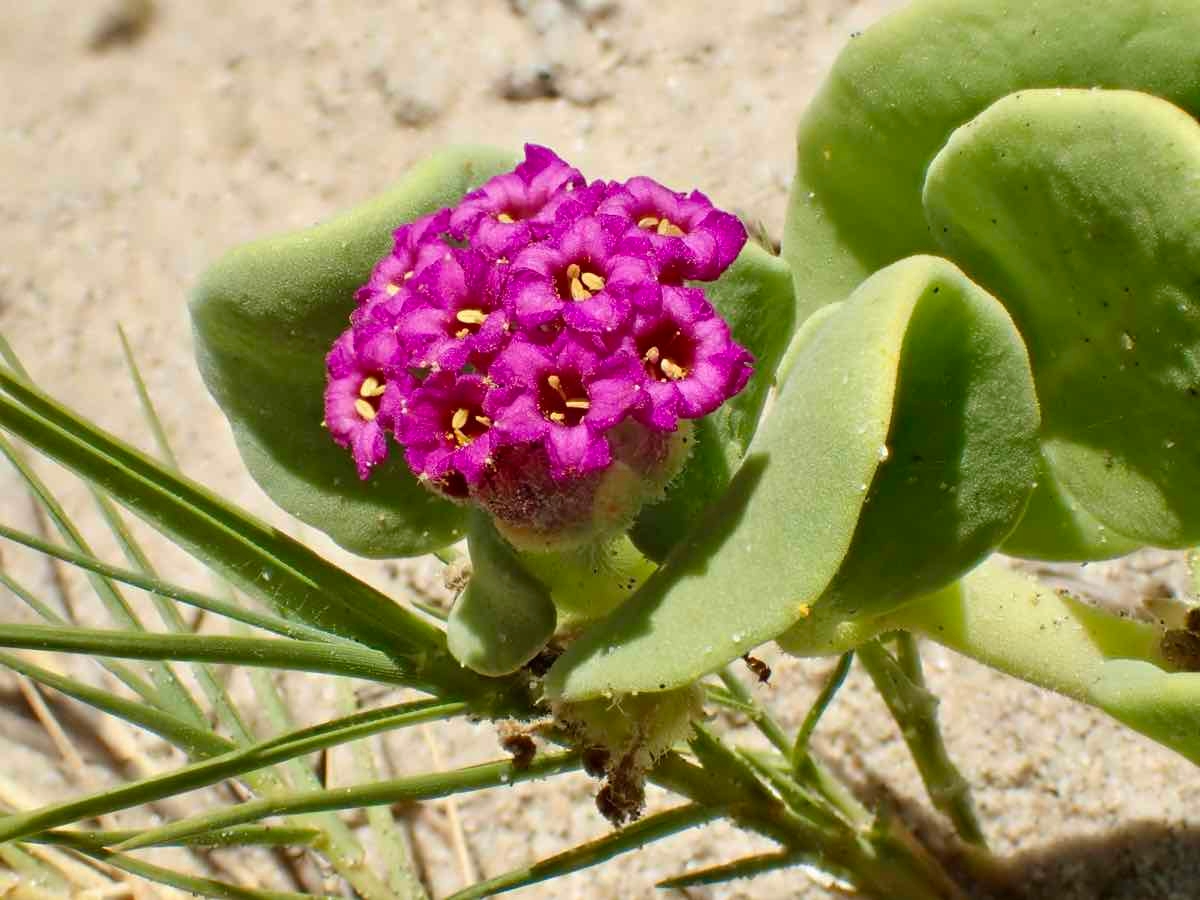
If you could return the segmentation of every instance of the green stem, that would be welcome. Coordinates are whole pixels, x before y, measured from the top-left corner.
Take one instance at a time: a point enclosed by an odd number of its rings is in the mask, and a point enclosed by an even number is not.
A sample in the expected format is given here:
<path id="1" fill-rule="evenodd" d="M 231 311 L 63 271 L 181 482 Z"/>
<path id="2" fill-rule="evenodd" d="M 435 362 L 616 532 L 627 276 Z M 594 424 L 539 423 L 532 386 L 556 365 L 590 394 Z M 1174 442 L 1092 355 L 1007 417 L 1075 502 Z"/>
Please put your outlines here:
<path id="1" fill-rule="evenodd" d="M 726 667 L 718 673 L 722 682 L 734 699 L 749 708 L 748 714 L 757 728 L 777 749 L 786 754 L 790 752 L 792 744 L 779 724 L 757 702 L 741 680 Z"/>
<path id="2" fill-rule="evenodd" d="M 935 807 L 950 818 L 960 836 L 969 843 L 984 846 L 986 842 L 976 814 L 968 783 L 949 757 L 939 726 L 937 714 L 938 698 L 926 690 L 914 639 L 904 631 L 899 636 L 906 666 L 901 666 L 876 639 L 859 646 L 858 655 L 898 726 Z"/>
<path id="3" fill-rule="evenodd" d="M 802 761 L 808 754 L 808 745 L 822 716 L 843 684 L 851 668 L 854 656 L 853 651 L 848 651 L 840 657 L 834 669 L 829 675 L 818 696 L 810 708 L 799 730 L 791 752 L 791 757 L 798 771 Z"/>

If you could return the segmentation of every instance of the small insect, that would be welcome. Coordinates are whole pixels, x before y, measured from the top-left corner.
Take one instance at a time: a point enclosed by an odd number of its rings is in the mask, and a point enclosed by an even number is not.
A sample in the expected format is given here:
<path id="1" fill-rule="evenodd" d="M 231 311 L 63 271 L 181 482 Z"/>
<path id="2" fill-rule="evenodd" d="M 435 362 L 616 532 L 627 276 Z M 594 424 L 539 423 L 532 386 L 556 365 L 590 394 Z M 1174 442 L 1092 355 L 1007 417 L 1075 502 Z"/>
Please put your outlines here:
<path id="1" fill-rule="evenodd" d="M 515 733 L 503 737 L 500 742 L 503 749 L 512 756 L 513 768 L 519 771 L 528 769 L 536 754 L 536 744 L 529 735 L 521 733 Z"/>
<path id="2" fill-rule="evenodd" d="M 747 653 L 741 656 L 746 665 L 756 677 L 760 683 L 765 684 L 769 682 L 772 674 L 771 668 L 763 661 Z"/>

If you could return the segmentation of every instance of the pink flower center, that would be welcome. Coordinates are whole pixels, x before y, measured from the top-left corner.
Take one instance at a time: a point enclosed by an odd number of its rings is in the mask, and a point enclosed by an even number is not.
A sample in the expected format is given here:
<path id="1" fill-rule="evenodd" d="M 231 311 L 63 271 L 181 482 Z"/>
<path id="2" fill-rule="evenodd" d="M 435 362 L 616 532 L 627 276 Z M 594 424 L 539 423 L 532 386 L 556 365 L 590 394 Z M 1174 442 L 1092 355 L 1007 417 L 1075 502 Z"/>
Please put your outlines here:
<path id="1" fill-rule="evenodd" d="M 580 301 L 588 299 L 605 288 L 606 280 L 589 262 L 580 263 L 576 262 L 570 264 L 560 272 L 556 281 L 557 292 L 562 300 Z"/>
<path id="2" fill-rule="evenodd" d="M 545 418 L 553 423 L 571 427 L 578 425 L 586 415 L 591 406 L 579 375 L 568 370 L 560 373 L 547 375 L 539 381 L 538 402 L 539 408 Z"/>
<path id="3" fill-rule="evenodd" d="M 458 447 L 465 447 L 488 431 L 492 424 L 491 419 L 484 415 L 482 409 L 475 404 L 465 403 L 449 410 L 446 422 L 445 439 Z"/>
<path id="4" fill-rule="evenodd" d="M 695 347 L 693 342 L 672 320 L 665 320 L 637 339 L 638 351 L 646 371 L 649 376 L 660 382 L 681 380 L 686 377 L 694 365 Z"/>
<path id="5" fill-rule="evenodd" d="M 375 375 L 368 375 L 364 379 L 359 388 L 357 397 L 354 402 L 355 411 L 363 421 L 372 422 L 378 415 L 381 399 L 386 389 L 385 383 L 381 376 Z"/>

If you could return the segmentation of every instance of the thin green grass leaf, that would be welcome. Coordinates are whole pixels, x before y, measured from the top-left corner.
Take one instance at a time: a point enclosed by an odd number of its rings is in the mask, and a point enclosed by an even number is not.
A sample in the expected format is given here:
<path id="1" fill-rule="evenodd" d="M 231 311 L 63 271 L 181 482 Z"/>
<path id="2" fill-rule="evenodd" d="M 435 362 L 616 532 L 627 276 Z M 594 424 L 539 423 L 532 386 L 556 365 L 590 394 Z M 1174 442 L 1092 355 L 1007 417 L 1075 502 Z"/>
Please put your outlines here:
<path id="1" fill-rule="evenodd" d="M 303 821 L 320 824 L 325 836 L 323 843 L 324 854 L 332 865 L 355 889 L 366 900 L 400 900 L 388 885 L 369 867 L 363 864 L 366 854 L 357 836 L 334 812 L 325 812 L 303 817 Z M 273 728 L 284 733 L 295 731 L 294 720 L 270 671 L 256 668 L 249 673 L 257 704 Z M 284 775 L 290 779 L 290 789 L 287 795 L 330 787 L 321 782 L 313 768 L 297 760 L 292 760 L 284 769 Z"/>
<path id="2" fill-rule="evenodd" d="M 290 622 L 275 615 L 262 613 L 128 569 L 108 564 L 89 554 L 73 551 L 46 541 L 34 535 L 0 524 L 0 536 L 72 565 L 130 585 L 273 633 L 302 640 L 350 643 L 333 634 L 296 622 Z M 139 624 L 126 625 L 134 630 L 145 633 L 145 629 Z"/>
<path id="3" fill-rule="evenodd" d="M 56 690 L 95 709 L 159 736 L 194 756 L 210 756 L 227 751 L 233 745 L 206 728 L 198 728 L 191 723 L 148 704 L 126 699 L 101 689 L 32 664 L 17 656 L 0 652 L 0 665 L 19 673 L 46 687 Z M 5 820 L 0 820 L 1 831 Z"/>
<path id="4" fill-rule="evenodd" d="M 250 846 L 310 846 L 320 841 L 322 833 L 319 829 L 299 826 L 270 826 L 244 825 L 192 836 L 174 846 L 191 846 L 212 848 Z M 109 847 L 135 838 L 142 834 L 141 829 L 107 830 L 83 830 L 57 829 L 21 839 L 23 843 L 43 844 L 76 848 L 87 846 L 97 849 Z"/>
<path id="5" fill-rule="evenodd" d="M 849 651 L 840 657 L 835 667 L 826 680 L 818 696 L 808 711 L 797 735 L 791 754 L 794 766 L 799 767 L 803 758 L 807 756 L 809 742 L 821 718 L 842 686 L 851 668 L 853 661 L 853 651 Z"/>
<path id="6" fill-rule="evenodd" d="M 569 874 L 607 861 L 621 854 L 637 849 L 685 830 L 703 825 L 722 816 L 722 810 L 695 804 L 689 804 L 650 816 L 591 841 L 527 866 L 520 867 L 469 887 L 452 895 L 446 900 L 476 900 Z"/>
<path id="7" fill-rule="evenodd" d="M 175 471 L 181 471 L 179 464 L 143 378 L 124 329 L 118 324 L 116 328 L 128 372 L 137 394 L 141 411 L 157 447 L 159 454 L 167 465 Z M 22 373 L 26 380 L 30 380 L 27 374 Z"/>
<path id="8" fill-rule="evenodd" d="M 26 587 L 8 574 L 0 566 L 0 583 L 44 620 L 54 625 L 67 627 L 71 624 Z M 146 681 L 130 667 L 116 661 L 97 657 L 96 662 L 150 705 L 155 695 L 154 687 Z"/>
<path id="9" fill-rule="evenodd" d="M 368 822 L 374 834 L 376 847 L 386 866 L 388 886 L 403 900 L 428 900 L 428 896 L 416 872 L 409 849 L 388 806 L 371 806 L 366 811 Z M 353 780 L 363 784 L 379 780 L 378 767 L 370 743 L 366 740 L 355 740 L 350 747 L 353 758 Z M 351 684 L 344 680 L 337 685 L 339 710 L 344 717 L 357 715 L 358 702 Z"/>
<path id="10" fill-rule="evenodd" d="M 732 862 L 687 873 L 658 882 L 656 887 L 666 890 L 681 890 L 692 887 L 718 884 L 740 879 L 747 879 L 779 869 L 792 867 L 804 862 L 813 863 L 807 854 L 785 851 L 751 856 Z"/>
<path id="11" fill-rule="evenodd" d="M 0 387 L 8 396 L 0 398 L 0 424 L 86 479 L 90 479 L 242 589 L 319 627 L 351 637 L 372 646 L 386 646 L 398 652 L 429 655 L 428 666 L 445 653 L 442 631 L 315 554 L 310 549 L 244 513 L 191 480 L 171 472 L 136 449 L 93 426 L 12 373 L 0 370 Z M 446 660 L 443 675 L 450 671 L 452 661 Z"/>
<path id="12" fill-rule="evenodd" d="M 12 624 L 0 624 L 0 646 L 16 648 L 111 656 L 121 658 L 197 661 L 324 673 L 400 685 L 411 686 L 411 674 L 401 664 L 378 651 L 347 643 L 330 644 L 277 638 L 256 638 L 219 635 L 185 635 Z"/>
<path id="13" fill-rule="evenodd" d="M 359 786 L 297 793 L 291 796 L 249 801 L 233 807 L 175 822 L 147 832 L 144 836 L 119 847 L 124 850 L 156 845 L 166 841 L 176 841 L 193 834 L 253 822 L 272 815 L 292 815 L 427 800 L 548 777 L 575 770 L 579 767 L 579 755 L 573 752 L 541 755 L 525 768 L 517 767 L 512 760 L 496 761 L 455 770 L 408 777 Z"/>
<path id="14" fill-rule="evenodd" d="M 745 685 L 728 667 L 724 667 L 718 674 L 722 682 L 731 695 L 739 701 L 749 707 L 751 720 L 758 729 L 776 748 L 785 753 L 790 752 L 791 742 L 776 721 L 756 701 Z"/>
<path id="15" fill-rule="evenodd" d="M 85 842 L 72 848 L 78 853 L 143 878 L 200 896 L 230 900 L 313 900 L 316 895 L 286 891 L 275 891 L 246 888 L 209 878 L 184 873 L 102 848 L 96 848 Z M 332 900 L 328 895 L 319 895 Z"/>
<path id="16" fill-rule="evenodd" d="M 212 737 L 225 749 L 220 754 L 170 772 L 126 784 L 67 802 L 0 818 L 0 842 L 26 838 L 46 830 L 153 802 L 233 778 L 330 747 L 381 732 L 442 719 L 462 713 L 466 705 L 432 700 L 421 700 L 346 717 L 247 746 L 235 748 L 222 738 Z"/>
<path id="17" fill-rule="evenodd" d="M 29 493 L 48 518 L 68 547 L 82 555 L 91 556 L 92 552 L 84 537 L 46 484 L 33 470 L 12 442 L 0 435 L 0 451 L 9 461 L 24 482 Z M 164 708 L 178 717 L 190 719 L 195 725 L 204 725 L 203 715 L 191 700 L 174 671 L 164 662 L 152 662 L 145 665 L 155 690 L 146 700 Z M 111 580 L 101 573 L 91 572 L 88 576 L 88 583 L 115 623 L 129 629 L 144 630 L 144 626 L 126 599 Z"/>

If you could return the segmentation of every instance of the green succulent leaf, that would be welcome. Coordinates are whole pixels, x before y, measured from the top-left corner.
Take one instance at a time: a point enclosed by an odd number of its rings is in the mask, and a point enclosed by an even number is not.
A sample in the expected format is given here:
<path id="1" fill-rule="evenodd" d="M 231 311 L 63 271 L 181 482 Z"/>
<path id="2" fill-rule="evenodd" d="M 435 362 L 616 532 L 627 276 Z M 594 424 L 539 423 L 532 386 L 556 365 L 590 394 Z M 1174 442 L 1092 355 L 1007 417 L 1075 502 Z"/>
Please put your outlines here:
<path id="1" fill-rule="evenodd" d="M 704 285 L 706 295 L 731 328 L 733 339 L 755 354 L 754 373 L 742 393 L 697 424 L 692 455 L 682 473 L 671 484 L 663 500 L 644 509 L 630 533 L 637 547 L 650 558 L 660 562 L 701 518 L 705 510 L 720 496 L 738 467 L 755 432 L 777 368 L 792 337 L 796 323 L 795 302 L 790 271 L 786 263 L 753 241 L 747 243 L 731 267 L 714 284 Z"/>
<path id="2" fill-rule="evenodd" d="M 1200 672 L 1168 672 L 1148 662 L 1138 660 L 1114 659 L 1104 663 L 1087 699 L 1124 724 L 1185 756 L 1200 766 L 1200 732 L 1197 727 L 1200 720 Z"/>
<path id="3" fill-rule="evenodd" d="M 472 515 L 468 540 L 472 569 L 471 581 L 453 606 L 447 625 L 447 640 L 450 651 L 460 663 L 481 674 L 497 676 L 514 672 L 536 655 L 546 644 L 556 628 L 557 613 L 548 589 L 524 568 L 516 552 L 498 533 L 484 514 Z"/>
<path id="4" fill-rule="evenodd" d="M 324 358 L 337 336 L 347 327 L 356 288 L 366 281 L 375 263 L 391 248 L 391 232 L 402 224 L 458 200 L 467 190 L 515 164 L 512 154 L 488 148 L 468 147 L 447 150 L 418 165 L 392 189 L 320 226 L 251 243 L 232 251 L 208 270 L 194 292 L 191 308 L 199 365 L 208 388 L 228 418 L 247 469 L 273 500 L 299 519 L 321 529 L 346 548 L 365 557 L 413 556 L 449 544 L 463 536 L 465 512 L 421 487 L 396 452 L 364 482 L 357 477 L 352 459 L 323 429 Z"/>
<path id="5" fill-rule="evenodd" d="M 954 134 L 929 167 L 924 196 L 930 227 L 952 258 L 1006 304 L 1028 345 L 1043 414 L 1044 479 L 1096 521 L 1095 540 L 1103 551 L 1105 531 L 1156 546 L 1184 547 L 1200 541 L 1200 314 L 1200 126 L 1191 116 L 1165 101 L 1137 92 L 1041 90 L 1017 93 L 1000 100 Z M 1064 555 L 1052 532 L 1036 543 L 1029 532 L 1043 524 L 1035 521 L 1017 543 L 1035 555 Z"/>
<path id="6" fill-rule="evenodd" d="M 682 685 L 778 635 L 803 618 L 834 581 L 849 551 L 859 567 L 838 583 L 846 614 L 875 612 L 957 577 L 1003 538 L 1019 518 L 1035 472 L 1037 412 L 1024 348 L 1003 308 L 944 259 L 917 256 L 876 274 L 810 332 L 729 489 L 637 595 L 572 645 L 547 676 L 547 692 L 574 700 L 609 692 L 658 690 Z M 887 545 L 888 538 L 904 543 L 899 566 Z"/>
<path id="7" fill-rule="evenodd" d="M 1200 41 L 1200 5 L 1190 0 L 916 0 L 849 43 L 803 117 L 798 132 L 797 172 L 790 197 L 782 253 L 794 270 L 802 319 L 813 309 L 842 299 L 872 272 L 904 256 L 939 251 L 922 215 L 921 192 L 927 166 L 954 130 L 1000 98 L 1018 90 L 1043 87 L 1128 88 L 1164 97 L 1194 115 L 1200 115 Z"/>

